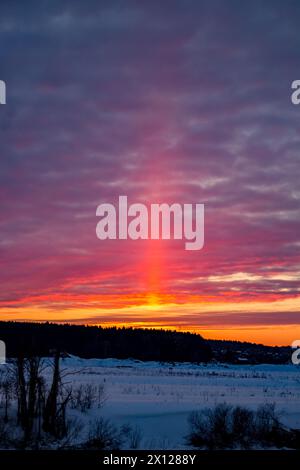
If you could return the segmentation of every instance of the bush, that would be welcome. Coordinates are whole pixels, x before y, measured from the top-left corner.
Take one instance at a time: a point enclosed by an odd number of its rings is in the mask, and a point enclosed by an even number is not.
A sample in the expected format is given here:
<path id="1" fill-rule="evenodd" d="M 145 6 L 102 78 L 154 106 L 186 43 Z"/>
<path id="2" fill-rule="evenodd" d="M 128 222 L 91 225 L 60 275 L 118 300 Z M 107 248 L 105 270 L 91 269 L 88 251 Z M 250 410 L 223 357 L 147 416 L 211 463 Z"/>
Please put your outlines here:
<path id="1" fill-rule="evenodd" d="M 8 432 L 7 430 L 8 426 L 7 424 L 1 416 L 0 418 L 0 447 L 2 448 L 6 448 L 8 444 Z"/>
<path id="2" fill-rule="evenodd" d="M 84 413 L 91 409 L 94 404 L 97 404 L 98 408 L 101 408 L 104 404 L 106 400 L 106 396 L 105 392 L 104 385 L 94 386 L 90 384 L 83 385 L 81 384 L 78 388 L 72 391 L 71 402 L 71 408 L 79 410 Z"/>
<path id="3" fill-rule="evenodd" d="M 108 420 L 103 419 L 105 418 L 100 418 L 95 421 L 91 427 L 89 434 L 89 438 L 87 442 L 82 446 L 85 448 L 99 450 L 115 450 L 119 449 L 122 442 L 122 433 Z"/>
<path id="4" fill-rule="evenodd" d="M 274 404 L 266 404 L 259 407 L 256 411 L 252 411 L 244 407 L 233 407 L 226 404 L 220 404 L 212 409 L 205 409 L 201 411 L 192 413 L 189 417 L 190 434 L 187 437 L 187 443 L 193 447 L 213 449 L 263 447 L 279 447 L 299 448 L 299 431 L 284 428 L 280 422 L 279 417 Z"/>
<path id="5" fill-rule="evenodd" d="M 256 413 L 255 420 L 255 434 L 257 439 L 263 443 L 268 442 L 279 432 L 280 426 L 280 422 L 275 410 L 275 404 L 266 404 L 259 407 Z"/>
<path id="6" fill-rule="evenodd" d="M 137 425 L 133 427 L 129 424 L 127 424 L 122 426 L 121 430 L 121 434 L 127 439 L 128 446 L 129 448 L 134 450 L 139 449 L 141 443 L 142 437 L 143 437 L 141 428 Z"/>
<path id="7" fill-rule="evenodd" d="M 232 435 L 232 443 L 237 443 L 243 448 L 249 448 L 253 440 L 254 426 L 254 412 L 248 409 L 243 407 L 237 406 L 232 411 L 232 427 L 231 431 Z"/>
<path id="8" fill-rule="evenodd" d="M 231 413 L 232 409 L 229 405 L 221 404 L 212 409 L 207 408 L 199 412 L 193 412 L 189 418 L 189 422 L 191 431 L 187 439 L 189 444 L 195 447 L 206 447 L 210 449 L 217 448 L 225 448 L 231 446 Z"/>

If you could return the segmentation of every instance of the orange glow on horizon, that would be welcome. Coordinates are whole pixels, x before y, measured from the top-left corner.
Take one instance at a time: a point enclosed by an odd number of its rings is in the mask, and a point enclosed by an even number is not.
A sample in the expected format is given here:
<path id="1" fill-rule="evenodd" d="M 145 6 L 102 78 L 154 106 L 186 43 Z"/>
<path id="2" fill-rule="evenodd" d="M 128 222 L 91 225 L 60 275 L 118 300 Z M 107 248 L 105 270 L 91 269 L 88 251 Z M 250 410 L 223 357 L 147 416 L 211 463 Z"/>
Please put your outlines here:
<path id="1" fill-rule="evenodd" d="M 215 339 L 226 339 L 274 345 L 289 345 L 296 339 L 300 339 L 300 324 L 282 324 L 256 323 L 260 315 L 271 315 L 275 319 L 277 313 L 284 311 L 293 312 L 297 315 L 299 311 L 300 297 L 283 301 L 272 302 L 210 302 L 206 299 L 201 302 L 179 303 L 174 302 L 174 298 L 170 295 L 152 292 L 139 297 L 137 302 L 135 298 L 131 305 L 99 307 L 98 303 L 78 307 L 74 306 L 67 308 L 59 303 L 51 302 L 39 305 L 29 304 L 7 309 L 1 308 L 0 319 L 4 321 L 27 321 L 68 323 L 92 325 L 144 328 L 159 328 L 200 333 L 204 338 Z M 242 324 L 240 320 L 246 314 L 248 314 L 247 320 Z M 249 315 L 249 310 L 254 313 Z"/>

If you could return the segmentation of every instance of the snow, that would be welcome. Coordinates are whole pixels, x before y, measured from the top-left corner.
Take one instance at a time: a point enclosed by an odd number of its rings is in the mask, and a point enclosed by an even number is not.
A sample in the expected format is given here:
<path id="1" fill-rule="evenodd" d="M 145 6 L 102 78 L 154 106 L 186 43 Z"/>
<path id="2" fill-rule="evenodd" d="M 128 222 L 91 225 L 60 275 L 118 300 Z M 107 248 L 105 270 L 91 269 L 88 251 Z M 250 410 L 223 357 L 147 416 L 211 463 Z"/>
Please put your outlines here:
<path id="1" fill-rule="evenodd" d="M 253 409 L 265 403 L 275 403 L 283 424 L 293 428 L 300 428 L 300 367 L 295 365 L 232 365 L 215 363 L 207 364 L 175 363 L 142 362 L 134 359 L 122 360 L 112 358 L 108 359 L 83 359 L 73 356 L 61 359 L 61 372 L 65 385 L 75 390 L 81 385 L 104 386 L 106 399 L 103 407 L 99 408 L 96 403 L 91 409 L 84 413 L 77 409 L 68 408 L 68 417 L 80 419 L 83 424 L 82 437 L 87 437 L 92 421 L 101 417 L 110 419 L 117 427 L 128 423 L 134 428 L 139 427 L 142 434 L 141 449 L 186 449 L 185 437 L 188 433 L 188 416 L 192 412 L 221 403 L 246 406 Z M 53 359 L 49 358 L 44 361 L 50 365 L 42 371 L 49 385 L 53 370 L 51 366 Z"/>
<path id="2" fill-rule="evenodd" d="M 246 365 L 204 364 L 143 362 L 131 359 L 127 360 L 111 359 L 82 359 L 72 356 L 62 360 L 62 369 L 75 374 L 67 377 L 75 388 L 81 384 L 104 385 L 107 397 L 104 407 L 100 409 L 95 407 L 84 416 L 86 422 L 100 416 L 111 419 L 116 425 L 130 424 L 141 428 L 143 436 L 142 448 L 179 449 L 185 447 L 185 437 L 188 431 L 187 419 L 190 412 L 206 407 L 212 407 L 220 402 L 235 405 L 243 405 L 254 409 L 264 403 L 275 403 L 279 412 L 283 423 L 294 428 L 300 428 L 300 367 L 292 365 Z"/>

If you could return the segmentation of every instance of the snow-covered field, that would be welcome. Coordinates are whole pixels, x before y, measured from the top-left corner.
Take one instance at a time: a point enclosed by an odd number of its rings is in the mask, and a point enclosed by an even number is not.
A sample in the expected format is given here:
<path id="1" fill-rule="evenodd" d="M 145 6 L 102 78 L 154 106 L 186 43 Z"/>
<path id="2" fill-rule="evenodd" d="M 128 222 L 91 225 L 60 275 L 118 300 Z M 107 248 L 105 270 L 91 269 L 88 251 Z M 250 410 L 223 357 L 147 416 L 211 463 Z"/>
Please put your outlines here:
<path id="1" fill-rule="evenodd" d="M 179 449 L 185 447 L 185 437 L 188 431 L 187 418 L 191 411 L 213 406 L 219 403 L 238 404 L 253 408 L 266 403 L 276 403 L 277 409 L 281 414 L 281 421 L 291 427 L 300 429 L 300 367 L 291 365 L 228 366 L 223 364 L 199 365 L 184 363 L 171 365 L 152 362 L 145 363 L 133 360 L 99 359 L 82 359 L 71 357 L 62 360 L 61 368 L 68 374 L 66 379 L 71 386 L 76 388 L 81 384 L 104 385 L 107 398 L 102 408 L 94 407 L 85 414 L 80 413 L 80 417 L 88 424 L 93 419 L 102 416 L 109 419 L 117 425 L 129 424 L 141 429 L 143 437 L 141 448 Z M 78 413 L 76 409 L 69 412 Z"/>

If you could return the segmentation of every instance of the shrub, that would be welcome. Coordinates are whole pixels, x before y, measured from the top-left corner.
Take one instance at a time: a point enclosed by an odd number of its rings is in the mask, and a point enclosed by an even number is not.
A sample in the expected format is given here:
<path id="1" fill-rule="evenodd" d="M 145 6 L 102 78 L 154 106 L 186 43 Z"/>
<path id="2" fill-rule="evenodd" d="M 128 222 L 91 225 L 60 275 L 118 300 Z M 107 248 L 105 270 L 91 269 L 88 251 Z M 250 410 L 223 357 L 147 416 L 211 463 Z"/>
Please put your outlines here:
<path id="1" fill-rule="evenodd" d="M 219 404 L 213 409 L 209 409 L 207 408 L 199 412 L 194 412 L 190 415 L 189 420 L 191 431 L 188 437 L 188 443 L 196 447 L 221 448 L 231 447 L 231 413 L 232 409 L 229 405 L 223 404 Z"/>
<path id="2" fill-rule="evenodd" d="M 139 448 L 141 443 L 142 437 L 142 432 L 141 428 L 137 425 L 133 427 L 129 424 L 127 424 L 121 427 L 121 434 L 126 438 L 128 443 L 128 447 L 135 450 Z"/>
<path id="3" fill-rule="evenodd" d="M 212 409 L 207 408 L 197 412 L 193 412 L 189 417 L 190 434 L 187 437 L 187 443 L 195 447 L 213 449 L 235 448 L 266 447 L 282 447 L 299 448 L 299 431 L 284 428 L 280 422 L 279 417 L 274 404 L 266 404 L 259 407 L 256 411 L 252 411 L 244 407 L 233 407 L 226 404 L 221 404 Z"/>
<path id="4" fill-rule="evenodd" d="M 115 450 L 119 449 L 122 442 L 122 433 L 108 420 L 103 419 L 105 418 L 100 418 L 95 421 L 92 425 L 89 434 L 89 440 L 82 446 L 89 449 L 102 450 Z"/>
<path id="5" fill-rule="evenodd" d="M 97 403 L 99 409 L 104 405 L 106 400 L 106 396 L 105 391 L 103 383 L 97 387 L 90 384 L 85 385 L 81 384 L 78 388 L 72 391 L 71 406 L 73 409 L 77 409 L 84 413 L 91 409 L 93 405 Z"/>
<path id="6" fill-rule="evenodd" d="M 254 412 L 248 409 L 243 407 L 238 406 L 232 409 L 232 415 L 232 431 L 231 429 L 233 443 L 236 443 L 240 445 L 240 447 L 246 448 L 250 447 L 253 440 L 254 424 Z"/>
<path id="7" fill-rule="evenodd" d="M 260 406 L 257 410 L 255 417 L 255 430 L 254 430 L 256 438 L 263 443 L 270 442 L 275 435 L 279 432 L 280 426 L 279 419 L 275 410 L 275 404 L 267 404 Z"/>

